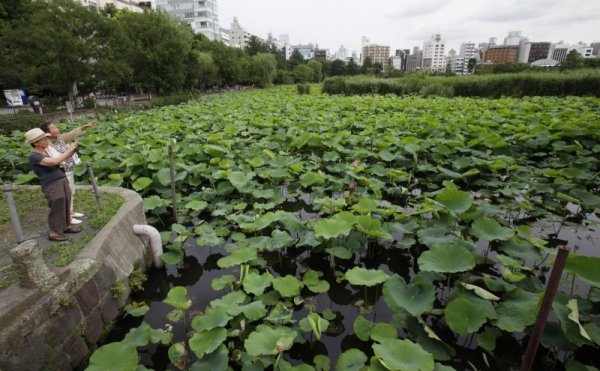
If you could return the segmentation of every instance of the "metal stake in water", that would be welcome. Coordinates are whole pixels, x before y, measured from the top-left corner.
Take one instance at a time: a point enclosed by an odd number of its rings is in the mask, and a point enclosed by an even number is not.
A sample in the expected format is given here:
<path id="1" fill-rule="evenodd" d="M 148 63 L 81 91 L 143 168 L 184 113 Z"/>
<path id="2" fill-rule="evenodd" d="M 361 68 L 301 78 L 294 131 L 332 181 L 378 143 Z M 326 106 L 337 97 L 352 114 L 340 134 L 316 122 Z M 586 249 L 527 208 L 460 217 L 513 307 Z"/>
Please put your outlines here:
<path id="1" fill-rule="evenodd" d="M 16 206 L 12 192 L 12 185 L 2 185 L 2 190 L 5 192 L 12 224 L 15 234 L 17 244 L 19 244 L 25 240 L 23 234 L 21 227 L 20 222 L 17 211 Z"/>
<path id="2" fill-rule="evenodd" d="M 86 163 L 86 166 L 88 171 L 88 175 L 93 187 L 94 192 L 96 200 L 99 206 L 101 206 L 101 203 L 100 196 L 96 182 L 96 179 L 93 172 L 92 166 L 90 163 Z"/>
<path id="3" fill-rule="evenodd" d="M 177 222 L 177 199 L 175 179 L 175 174 L 173 154 L 173 144 L 169 142 L 168 150 L 169 154 L 170 174 L 170 179 L 172 198 L 172 216 L 174 221 Z"/>

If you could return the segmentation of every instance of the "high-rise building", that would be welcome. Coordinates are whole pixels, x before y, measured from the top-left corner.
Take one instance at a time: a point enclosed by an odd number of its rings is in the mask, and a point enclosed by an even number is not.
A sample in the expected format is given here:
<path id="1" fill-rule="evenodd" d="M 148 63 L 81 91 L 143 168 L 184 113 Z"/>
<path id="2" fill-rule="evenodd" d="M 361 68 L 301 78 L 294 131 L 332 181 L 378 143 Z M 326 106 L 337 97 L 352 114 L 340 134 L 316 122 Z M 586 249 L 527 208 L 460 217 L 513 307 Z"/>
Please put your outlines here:
<path id="1" fill-rule="evenodd" d="M 589 46 L 591 47 L 593 52 L 592 52 L 594 56 L 600 56 L 600 42 L 594 42 Z"/>
<path id="2" fill-rule="evenodd" d="M 105 6 L 110 4 L 115 6 L 115 8 L 119 10 L 124 9 L 134 12 L 142 12 L 143 10 L 138 1 L 122 0 L 78 0 L 79 3 L 91 9 L 97 10 L 102 10 Z"/>
<path id="3" fill-rule="evenodd" d="M 430 40 L 425 42 L 423 48 L 423 57 L 422 68 L 430 70 L 434 72 L 445 72 L 446 68 L 445 44 L 445 40 L 442 39 L 441 34 L 433 34 Z"/>
<path id="4" fill-rule="evenodd" d="M 380 63 L 383 67 L 383 71 L 386 72 L 388 71 L 390 52 L 390 47 L 381 45 L 373 44 L 368 44 L 362 48 L 362 56 L 363 64 L 367 57 L 374 63 Z"/>
<path id="5" fill-rule="evenodd" d="M 191 26 L 192 30 L 197 34 L 201 33 L 211 40 L 221 40 L 221 35 L 219 27 L 217 4 L 217 0 L 156 0 L 156 7 L 165 9 L 168 12 L 182 19 Z"/>
<path id="6" fill-rule="evenodd" d="M 344 61 L 346 61 L 348 58 L 348 50 L 342 45 L 341 45 L 338 51 L 335 53 L 334 58 L 337 59 Z"/>
<path id="7" fill-rule="evenodd" d="M 484 50 L 482 59 L 484 63 L 492 63 L 496 64 L 505 63 L 517 63 L 519 55 L 519 45 L 511 45 L 509 46 L 497 46 L 488 48 Z"/>
<path id="8" fill-rule="evenodd" d="M 415 46 L 413 49 L 413 53 L 408 55 L 407 54 L 406 65 L 406 71 L 411 72 L 417 71 L 417 70 L 421 69 L 422 65 L 422 61 L 423 51 L 419 50 L 419 46 Z"/>
<path id="9" fill-rule="evenodd" d="M 247 44 L 252 36 L 250 33 L 246 32 L 244 28 L 242 28 L 238 21 L 237 17 L 233 17 L 230 30 L 230 46 L 235 47 L 244 48 Z"/>
<path id="10" fill-rule="evenodd" d="M 506 46 L 519 45 L 523 38 L 521 35 L 521 31 L 510 31 L 504 41 L 503 45 Z"/>

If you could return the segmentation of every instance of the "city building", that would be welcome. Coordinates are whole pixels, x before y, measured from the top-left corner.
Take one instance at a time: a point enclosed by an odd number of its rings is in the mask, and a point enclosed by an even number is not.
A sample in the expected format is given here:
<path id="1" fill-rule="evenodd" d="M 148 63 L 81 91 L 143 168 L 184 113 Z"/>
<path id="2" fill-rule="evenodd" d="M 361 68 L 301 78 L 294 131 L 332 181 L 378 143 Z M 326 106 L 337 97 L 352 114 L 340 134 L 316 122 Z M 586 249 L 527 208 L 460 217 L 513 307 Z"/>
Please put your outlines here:
<path id="1" fill-rule="evenodd" d="M 390 52 L 390 47 L 381 45 L 373 44 L 368 44 L 362 48 L 362 54 L 361 52 L 363 63 L 369 57 L 372 63 L 380 63 L 383 67 L 383 73 L 387 72 L 389 64 Z"/>
<path id="2" fill-rule="evenodd" d="M 406 65 L 406 69 L 404 69 L 408 72 L 414 72 L 420 70 L 422 66 L 422 61 L 423 51 L 419 50 L 419 47 L 415 46 L 413 49 L 413 53 L 408 55 L 407 54 Z"/>
<path id="3" fill-rule="evenodd" d="M 228 29 L 223 28 L 219 28 L 220 34 L 220 41 L 226 45 L 230 46 L 230 30 Z"/>
<path id="4" fill-rule="evenodd" d="M 467 67 L 468 63 L 465 63 L 465 58 L 459 54 L 457 54 L 455 50 L 451 49 L 448 54 L 447 61 L 447 66 L 449 66 L 451 72 L 458 75 L 462 75 L 468 73 Z"/>
<path id="5" fill-rule="evenodd" d="M 348 58 L 348 51 L 342 44 L 339 49 L 334 55 L 334 59 L 338 59 L 344 61 L 346 61 Z"/>
<path id="6" fill-rule="evenodd" d="M 430 40 L 425 42 L 423 48 L 423 54 L 422 69 L 428 69 L 433 72 L 445 72 L 446 68 L 445 41 L 441 38 L 441 34 L 433 34 Z"/>
<path id="7" fill-rule="evenodd" d="M 79 0 L 79 3 L 85 6 L 98 11 L 103 9 L 105 6 L 110 4 L 115 6 L 115 8 L 119 10 L 124 9 L 134 12 L 143 12 L 143 9 L 137 1 L 121 0 Z"/>
<path id="8" fill-rule="evenodd" d="M 317 59 L 330 59 L 329 50 L 327 49 L 323 49 L 315 48 L 314 53 L 314 58 Z"/>
<path id="9" fill-rule="evenodd" d="M 591 47 L 593 51 L 593 55 L 596 56 L 600 56 L 600 42 L 594 42 L 589 46 Z"/>
<path id="10" fill-rule="evenodd" d="M 506 63 L 517 63 L 519 55 L 519 45 L 511 45 L 509 46 L 496 46 L 487 48 L 483 51 L 482 62 L 485 63 L 491 63 L 495 64 Z"/>
<path id="11" fill-rule="evenodd" d="M 518 63 L 531 63 L 540 60 L 547 59 L 550 48 L 550 42 L 531 42 L 525 37 L 521 42 L 519 46 L 519 54 Z"/>
<path id="12" fill-rule="evenodd" d="M 230 33 L 230 41 L 229 45 L 233 47 L 244 48 L 248 43 L 252 35 L 243 28 L 240 25 L 237 17 L 233 17 L 231 24 Z"/>
<path id="13" fill-rule="evenodd" d="M 311 44 L 292 46 L 294 50 L 296 50 L 302 55 L 305 60 L 312 59 L 315 57 L 315 49 L 319 47 L 314 45 L 315 44 L 309 43 Z"/>
<path id="14" fill-rule="evenodd" d="M 589 46 L 584 43 L 579 43 L 574 45 L 570 44 L 567 44 L 562 41 L 558 42 L 560 43 L 551 44 L 550 49 L 548 54 L 548 58 L 555 60 L 559 62 L 563 62 L 566 58 L 568 54 L 571 50 L 576 50 L 585 58 L 590 58 L 594 57 L 593 52 L 593 47 Z"/>
<path id="15" fill-rule="evenodd" d="M 521 35 L 521 31 L 510 31 L 507 36 L 504 40 L 503 45 L 506 46 L 510 46 L 519 45 L 523 39 Z"/>
<path id="16" fill-rule="evenodd" d="M 171 14 L 180 18 L 190 25 L 194 33 L 198 34 L 201 33 L 211 40 L 221 40 L 221 33 L 219 27 L 217 4 L 217 0 L 155 0 L 156 7 L 164 9 Z"/>
<path id="17" fill-rule="evenodd" d="M 293 48 L 290 44 L 286 43 L 281 49 L 283 53 L 286 60 L 288 60 L 290 59 L 294 49 Z"/>

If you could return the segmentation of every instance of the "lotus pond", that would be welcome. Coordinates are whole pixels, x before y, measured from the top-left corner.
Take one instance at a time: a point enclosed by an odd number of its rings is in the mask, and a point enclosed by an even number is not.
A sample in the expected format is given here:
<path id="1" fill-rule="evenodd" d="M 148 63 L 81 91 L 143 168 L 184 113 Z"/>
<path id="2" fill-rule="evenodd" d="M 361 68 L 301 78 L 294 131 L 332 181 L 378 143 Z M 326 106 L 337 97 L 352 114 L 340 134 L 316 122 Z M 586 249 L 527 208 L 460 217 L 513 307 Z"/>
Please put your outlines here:
<path id="1" fill-rule="evenodd" d="M 385 96 L 342 97 L 319 94 L 297 96 L 291 87 L 209 97 L 196 102 L 129 115 L 101 118 L 96 130 L 83 137 L 82 159 L 92 163 L 100 184 L 130 187 L 144 195 L 147 217 L 158 225 L 168 225 L 163 232 L 165 271 L 151 271 L 144 292 L 136 294 L 125 318 L 90 359 L 90 371 L 119 366 L 123 369 L 275 370 L 413 370 L 514 369 L 519 368 L 559 244 L 568 246 L 571 252 L 535 364 L 537 369 L 574 370 L 600 368 L 600 220 L 600 100 L 596 98 L 453 99 Z M 171 194 L 167 145 L 174 145 L 178 221 L 169 221 Z M 32 177 L 16 157 L 4 175 L 26 182 Z"/>

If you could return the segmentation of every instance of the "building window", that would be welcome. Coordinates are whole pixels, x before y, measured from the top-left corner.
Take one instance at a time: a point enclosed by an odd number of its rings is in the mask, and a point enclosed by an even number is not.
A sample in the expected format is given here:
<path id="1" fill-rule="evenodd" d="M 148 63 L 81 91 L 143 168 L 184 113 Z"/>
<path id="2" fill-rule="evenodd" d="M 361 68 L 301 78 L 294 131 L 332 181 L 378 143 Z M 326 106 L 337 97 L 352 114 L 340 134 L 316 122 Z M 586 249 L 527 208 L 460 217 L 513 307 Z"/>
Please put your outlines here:
<path id="1" fill-rule="evenodd" d="M 200 27 L 203 28 L 207 28 L 208 26 L 208 22 L 200 22 Z"/>
<path id="2" fill-rule="evenodd" d="M 206 6 L 206 1 L 198 1 L 198 5 L 203 7 Z"/>
<path id="3" fill-rule="evenodd" d="M 193 12 L 187 12 L 184 14 L 184 18 L 193 18 L 194 14 L 193 16 Z"/>
<path id="4" fill-rule="evenodd" d="M 207 12 L 205 11 L 199 11 L 198 13 L 197 11 L 197 16 L 200 17 L 207 17 Z"/>

